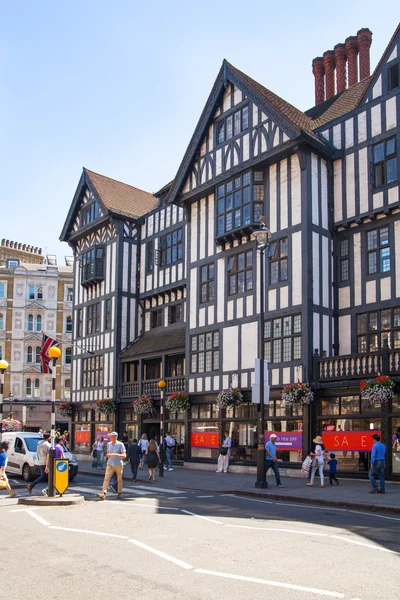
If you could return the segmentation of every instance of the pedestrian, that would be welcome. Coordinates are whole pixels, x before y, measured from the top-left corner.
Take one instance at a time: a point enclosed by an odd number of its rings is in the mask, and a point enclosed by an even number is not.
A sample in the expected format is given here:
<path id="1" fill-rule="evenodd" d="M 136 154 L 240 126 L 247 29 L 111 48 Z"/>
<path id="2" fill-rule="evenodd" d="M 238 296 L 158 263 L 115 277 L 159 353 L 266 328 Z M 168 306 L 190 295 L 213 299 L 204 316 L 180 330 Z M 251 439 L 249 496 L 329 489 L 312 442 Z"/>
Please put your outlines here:
<path id="1" fill-rule="evenodd" d="M 143 469 L 144 465 L 147 461 L 147 457 L 146 452 L 149 442 L 146 434 L 144 432 L 141 437 L 139 442 L 139 446 L 141 451 L 141 460 L 139 466 L 139 470 Z"/>
<path id="2" fill-rule="evenodd" d="M 371 453 L 371 467 L 369 473 L 369 477 L 372 484 L 373 488 L 369 493 L 385 493 L 385 480 L 384 475 L 385 467 L 386 449 L 386 445 L 381 442 L 380 435 L 374 434 L 372 437 L 374 440 Z M 376 477 L 378 477 L 380 482 L 380 488 L 377 487 Z"/>
<path id="3" fill-rule="evenodd" d="M 108 458 L 102 490 L 97 496 L 102 500 L 106 499 L 108 485 L 113 474 L 116 473 L 118 482 L 118 498 L 122 500 L 122 493 L 123 487 L 122 476 L 123 462 L 126 457 L 126 453 L 124 444 L 118 441 L 118 433 L 114 431 L 109 434 L 110 441 L 107 445 L 107 460 Z"/>
<path id="4" fill-rule="evenodd" d="M 229 465 L 230 451 L 232 445 L 232 441 L 227 430 L 224 433 L 224 440 L 221 447 L 218 459 L 218 464 L 216 472 L 221 474 L 222 472 L 227 473 Z"/>
<path id="5" fill-rule="evenodd" d="M 311 470 L 311 482 L 305 485 L 312 487 L 314 484 L 314 478 L 318 469 L 321 481 L 320 487 L 324 487 L 324 476 L 323 469 L 324 471 L 325 451 L 323 441 L 321 436 L 317 436 L 313 439 L 314 445 L 315 443 L 314 451 L 309 454 L 313 458 L 313 462 Z"/>
<path id="6" fill-rule="evenodd" d="M 59 436 L 58 435 L 55 439 L 55 447 L 54 445 L 55 453 L 55 458 L 58 459 L 63 459 L 65 458 L 63 444 L 63 438 Z"/>
<path id="7" fill-rule="evenodd" d="M 6 489 L 9 493 L 11 498 L 16 497 L 17 493 L 13 492 L 9 483 L 6 473 L 6 468 L 8 459 L 7 452 L 10 446 L 10 442 L 5 441 L 1 443 L 0 450 L 0 489 Z"/>
<path id="8" fill-rule="evenodd" d="M 137 478 L 137 474 L 138 468 L 141 458 L 141 451 L 137 439 L 133 439 L 132 443 L 129 447 L 128 453 L 128 457 L 130 461 L 131 468 L 133 481 L 136 482 Z"/>
<path id="9" fill-rule="evenodd" d="M 271 467 L 275 475 L 276 483 L 277 487 L 281 488 L 286 487 L 281 483 L 277 457 L 277 449 L 276 444 L 277 436 L 275 433 L 271 433 L 269 441 L 265 444 L 266 454 L 266 475 Z"/>
<path id="10" fill-rule="evenodd" d="M 29 494 L 31 494 L 34 487 L 39 483 L 47 481 L 47 475 L 46 468 L 47 456 L 50 449 L 51 445 L 49 441 L 50 435 L 49 433 L 43 433 L 43 439 L 38 442 L 36 453 L 40 471 L 40 475 L 30 484 L 26 487 Z M 47 488 L 42 490 L 42 495 L 47 495 Z"/>
<path id="11" fill-rule="evenodd" d="M 172 432 L 168 432 L 166 437 L 164 441 L 165 446 L 166 456 L 167 467 L 168 471 L 173 471 L 172 461 L 172 457 L 174 450 L 176 446 L 176 441 L 171 433 Z"/>
<path id="12" fill-rule="evenodd" d="M 153 438 L 148 444 L 146 449 L 147 463 L 149 475 L 148 481 L 155 481 L 155 474 L 158 462 L 160 460 L 160 456 L 156 442 Z"/>
<path id="13" fill-rule="evenodd" d="M 330 485 L 333 485 L 333 481 L 335 481 L 337 486 L 338 484 L 339 486 L 339 481 L 337 478 L 336 474 L 338 461 L 336 460 L 336 456 L 334 453 L 330 453 L 330 460 L 326 461 L 329 466 L 329 481 Z"/>
<path id="14" fill-rule="evenodd" d="M 98 436 L 96 440 L 92 446 L 92 455 L 93 457 L 92 468 L 98 468 L 96 467 L 104 468 L 104 440 L 103 436 Z"/>

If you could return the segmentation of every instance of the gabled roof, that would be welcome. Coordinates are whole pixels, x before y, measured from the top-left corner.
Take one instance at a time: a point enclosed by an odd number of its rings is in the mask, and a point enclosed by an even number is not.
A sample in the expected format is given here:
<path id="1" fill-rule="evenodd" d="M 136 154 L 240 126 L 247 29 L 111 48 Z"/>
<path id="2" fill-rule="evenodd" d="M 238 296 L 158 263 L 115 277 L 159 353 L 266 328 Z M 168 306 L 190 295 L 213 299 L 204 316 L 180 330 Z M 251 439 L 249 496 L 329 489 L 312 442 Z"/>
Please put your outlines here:
<path id="1" fill-rule="evenodd" d="M 312 131 L 315 127 L 311 118 L 282 98 L 272 92 L 232 65 L 228 61 L 224 60 L 208 99 L 203 110 L 191 140 L 188 146 L 176 176 L 172 183 L 167 199 L 168 202 L 174 202 L 182 187 L 191 164 L 206 133 L 225 88 L 225 84 L 228 80 L 244 92 L 247 97 L 258 105 L 286 134 L 289 138 L 294 139 L 300 137 L 303 133 L 312 138 L 319 143 L 326 145 L 325 141 Z"/>
<path id="2" fill-rule="evenodd" d="M 372 75 L 347 89 L 340 94 L 334 102 L 329 104 L 327 110 L 318 116 L 313 122 L 313 128 L 316 129 L 333 120 L 342 117 L 347 113 L 357 108 L 370 84 L 372 77 Z"/>
<path id="3" fill-rule="evenodd" d="M 105 208 L 110 212 L 126 215 L 137 218 L 156 208 L 158 201 L 151 193 L 94 172 L 84 168 L 84 170 L 90 179 L 97 193 Z"/>
<path id="4" fill-rule="evenodd" d="M 60 241 L 68 241 L 69 235 L 80 207 L 84 190 L 88 187 L 101 203 L 106 211 L 112 214 L 124 216 L 128 217 L 132 219 L 137 219 L 146 214 L 158 206 L 158 200 L 150 193 L 127 184 L 83 168 L 82 174 L 60 237 Z"/>

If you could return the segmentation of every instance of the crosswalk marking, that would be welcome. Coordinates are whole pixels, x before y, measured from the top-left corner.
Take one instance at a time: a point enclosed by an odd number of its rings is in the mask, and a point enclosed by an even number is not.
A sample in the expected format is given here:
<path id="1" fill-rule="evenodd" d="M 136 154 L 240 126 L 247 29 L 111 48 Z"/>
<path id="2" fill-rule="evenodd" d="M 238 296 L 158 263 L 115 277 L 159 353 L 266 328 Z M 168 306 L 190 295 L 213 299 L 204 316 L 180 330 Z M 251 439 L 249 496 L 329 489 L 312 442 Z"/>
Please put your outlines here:
<path id="1" fill-rule="evenodd" d="M 151 485 L 151 490 L 154 490 L 160 492 L 164 492 L 170 494 L 177 495 L 181 495 L 183 491 L 178 491 L 170 489 L 162 488 Z M 140 489 L 149 490 L 149 488 L 150 487 L 138 485 L 140 486 L 135 485 L 134 487 L 135 491 L 136 489 Z"/>
<path id="2" fill-rule="evenodd" d="M 75 490 L 80 492 L 89 493 L 96 495 L 98 493 L 96 489 L 78 486 L 74 486 L 69 488 L 71 491 L 75 491 Z M 131 488 L 126 488 L 125 486 L 125 491 L 130 490 L 128 491 L 141 496 L 150 495 L 154 495 L 154 492 L 149 491 L 145 492 Z"/>

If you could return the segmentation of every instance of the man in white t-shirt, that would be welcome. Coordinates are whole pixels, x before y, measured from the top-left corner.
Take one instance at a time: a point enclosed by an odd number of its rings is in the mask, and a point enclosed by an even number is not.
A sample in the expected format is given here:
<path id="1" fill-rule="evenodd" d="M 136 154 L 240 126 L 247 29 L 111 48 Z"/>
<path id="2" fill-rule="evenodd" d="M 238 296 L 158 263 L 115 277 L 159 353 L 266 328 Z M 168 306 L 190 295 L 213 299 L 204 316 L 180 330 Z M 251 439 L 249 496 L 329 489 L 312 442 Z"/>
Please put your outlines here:
<path id="1" fill-rule="evenodd" d="M 174 450 L 176 446 L 176 441 L 170 432 L 168 432 L 166 438 L 165 436 L 164 445 L 165 443 L 166 456 L 167 468 L 169 471 L 173 471 L 172 461 L 172 457 Z"/>
<path id="2" fill-rule="evenodd" d="M 116 473 L 118 481 L 118 499 L 122 499 L 122 493 L 123 485 L 122 478 L 123 462 L 126 457 L 126 450 L 124 444 L 118 441 L 118 432 L 112 432 L 109 436 L 111 441 L 107 445 L 107 451 L 106 456 L 108 460 L 107 463 L 105 475 L 101 492 L 97 495 L 101 500 L 105 500 L 109 483 L 113 473 Z"/>

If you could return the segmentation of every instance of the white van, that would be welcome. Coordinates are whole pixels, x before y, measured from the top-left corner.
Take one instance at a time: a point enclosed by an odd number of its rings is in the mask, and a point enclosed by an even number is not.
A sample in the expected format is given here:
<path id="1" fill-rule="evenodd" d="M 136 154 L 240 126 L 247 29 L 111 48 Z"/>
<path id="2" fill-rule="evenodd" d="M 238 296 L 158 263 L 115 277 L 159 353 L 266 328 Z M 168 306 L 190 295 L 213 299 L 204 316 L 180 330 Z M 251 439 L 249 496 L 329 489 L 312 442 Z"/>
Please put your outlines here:
<path id="1" fill-rule="evenodd" d="M 38 443 L 43 437 L 41 433 L 23 432 L 4 432 L 2 435 L 2 441 L 6 441 L 11 444 L 7 453 L 8 457 L 7 472 L 22 475 L 23 479 L 27 482 L 31 481 L 40 474 L 39 465 L 36 452 Z M 64 453 L 66 459 L 69 459 L 69 480 L 72 481 L 78 472 L 78 462 L 75 456 L 65 449 Z"/>

